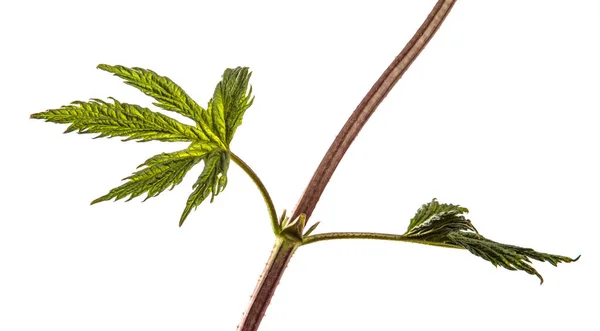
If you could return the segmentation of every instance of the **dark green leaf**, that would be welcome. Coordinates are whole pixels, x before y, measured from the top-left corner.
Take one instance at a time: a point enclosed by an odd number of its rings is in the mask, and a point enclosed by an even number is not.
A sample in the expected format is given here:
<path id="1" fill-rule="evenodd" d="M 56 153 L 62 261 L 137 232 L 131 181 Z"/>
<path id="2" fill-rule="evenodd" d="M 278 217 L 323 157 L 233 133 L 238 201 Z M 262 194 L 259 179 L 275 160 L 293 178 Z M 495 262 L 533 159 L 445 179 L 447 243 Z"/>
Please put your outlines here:
<path id="1" fill-rule="evenodd" d="M 464 230 L 477 232 L 471 222 L 461 214 L 467 213 L 468 209 L 457 205 L 447 204 L 441 204 L 434 198 L 431 202 L 423 205 L 417 212 L 415 216 L 411 220 L 405 236 L 414 237 L 430 238 L 447 235 L 450 232 Z"/>
<path id="2" fill-rule="evenodd" d="M 496 266 L 500 266 L 510 270 L 521 270 L 538 277 L 543 282 L 542 276 L 531 266 L 530 258 L 544 262 L 549 262 L 555 266 L 561 262 L 572 262 L 576 260 L 568 257 L 537 252 L 532 249 L 498 243 L 485 238 L 477 233 L 476 229 L 469 220 L 461 214 L 468 212 L 467 208 L 449 204 L 439 204 L 435 198 L 431 202 L 422 206 L 411 221 L 407 231 L 402 237 L 417 239 L 416 242 L 434 244 L 443 244 L 447 246 L 467 249 L 472 253 L 490 262 Z"/>
<path id="3" fill-rule="evenodd" d="M 548 262 L 555 266 L 561 262 L 569 263 L 577 260 L 579 257 L 573 259 L 569 257 L 538 252 L 530 248 L 525 248 L 517 246 L 503 244 L 493 241 L 471 232 L 464 232 L 453 232 L 448 234 L 448 239 L 453 243 L 468 250 L 473 254 L 482 258 L 490 262 L 495 266 L 500 266 L 509 270 L 521 270 L 536 276 L 540 279 L 540 283 L 543 283 L 543 278 L 533 267 L 529 258 L 544 262 Z"/>

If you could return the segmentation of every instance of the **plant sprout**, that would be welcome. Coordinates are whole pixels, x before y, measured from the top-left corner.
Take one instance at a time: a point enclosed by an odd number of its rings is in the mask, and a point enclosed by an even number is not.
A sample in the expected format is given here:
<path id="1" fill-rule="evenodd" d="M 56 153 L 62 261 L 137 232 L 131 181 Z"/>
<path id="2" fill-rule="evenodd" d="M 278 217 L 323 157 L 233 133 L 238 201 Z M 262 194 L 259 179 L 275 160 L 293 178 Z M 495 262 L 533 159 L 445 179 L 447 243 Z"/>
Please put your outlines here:
<path id="1" fill-rule="evenodd" d="M 251 73 L 248 67 L 226 68 L 205 108 L 195 101 L 180 87 L 170 79 L 147 69 L 117 65 L 100 64 L 98 68 L 116 76 L 155 100 L 154 105 L 164 110 L 177 113 L 193 120 L 193 125 L 184 124 L 164 114 L 138 105 L 123 103 L 113 98 L 106 100 L 75 101 L 68 105 L 31 115 L 32 118 L 68 125 L 66 133 L 94 134 L 98 137 L 121 137 L 125 141 L 137 141 L 188 142 L 188 147 L 182 150 L 155 155 L 142 162 L 137 170 L 124 179 L 125 183 L 92 201 L 92 204 L 110 200 L 131 199 L 144 195 L 146 199 L 153 198 L 181 183 L 188 171 L 196 166 L 203 167 L 185 204 L 178 225 L 183 225 L 193 211 L 207 199 L 212 202 L 227 187 L 227 173 L 232 161 L 248 175 L 256 185 L 264 200 L 272 230 L 276 237 L 274 248 L 239 327 L 243 331 L 257 330 L 270 301 L 290 259 L 299 247 L 321 241 L 340 239 L 370 239 L 409 242 L 465 250 L 493 264 L 510 270 L 520 270 L 538 277 L 541 283 L 543 278 L 532 265 L 532 259 L 556 265 L 562 262 L 574 262 L 576 258 L 538 252 L 532 249 L 499 243 L 482 236 L 466 216 L 468 209 L 459 205 L 438 202 L 435 198 L 421 206 L 409 223 L 405 234 L 352 232 L 314 233 L 319 223 L 310 223 L 310 217 L 324 189 L 347 149 L 377 107 L 430 40 L 450 11 L 455 1 L 440 0 L 412 39 L 375 84 L 351 116 L 326 154 L 293 212 L 278 215 L 271 196 L 257 174 L 231 150 L 230 144 L 246 112 L 252 105 L 254 98 L 250 84 Z"/>

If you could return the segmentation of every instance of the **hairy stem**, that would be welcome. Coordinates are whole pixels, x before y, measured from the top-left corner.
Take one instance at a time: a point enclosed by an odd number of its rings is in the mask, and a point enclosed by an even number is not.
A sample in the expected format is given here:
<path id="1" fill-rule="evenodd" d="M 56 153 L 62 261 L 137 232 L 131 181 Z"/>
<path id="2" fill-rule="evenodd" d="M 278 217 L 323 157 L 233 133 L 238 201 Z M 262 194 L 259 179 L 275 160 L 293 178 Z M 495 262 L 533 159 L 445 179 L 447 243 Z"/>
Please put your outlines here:
<path id="1" fill-rule="evenodd" d="M 348 120 L 336 138 L 324 157 L 292 213 L 292 220 L 304 213 L 308 221 L 320 197 L 338 164 L 350 145 L 378 106 L 431 39 L 442 23 L 454 4 L 456 0 L 439 0 L 413 37 L 386 70 L 363 99 Z M 257 331 L 278 282 L 288 262 L 297 246 L 285 248 L 280 248 L 276 245 L 263 274 L 254 292 L 248 309 L 238 328 L 241 331 Z"/>
<path id="2" fill-rule="evenodd" d="M 246 173 L 252 180 L 258 188 L 262 195 L 268 210 L 269 215 L 273 232 L 278 235 L 280 230 L 279 229 L 277 215 L 273 202 L 265 186 L 260 179 L 256 173 L 251 169 L 249 165 L 232 152 L 230 152 L 231 158 L 239 167 L 243 169 Z"/>
<path id="3" fill-rule="evenodd" d="M 379 233 L 359 232 L 335 232 L 331 233 L 326 233 L 308 236 L 303 239 L 303 245 L 309 244 L 321 241 L 341 239 L 366 239 L 377 240 L 398 241 L 416 243 L 449 248 L 462 248 L 462 247 L 455 245 L 444 243 L 439 243 L 412 238 L 401 235 Z"/>
<path id="4" fill-rule="evenodd" d="M 419 29 L 370 90 L 349 118 L 332 144 L 319 165 L 297 204 L 292 215 L 293 220 L 302 213 L 309 219 L 326 186 L 342 158 L 351 144 L 367 121 L 385 97 L 410 66 L 434 35 L 450 11 L 456 0 L 439 0 Z"/>
<path id="5" fill-rule="evenodd" d="M 278 237 L 269 259 L 254 291 L 251 297 L 249 307 L 238 327 L 238 331 L 257 331 L 277 286 L 290 259 L 295 251 L 301 244 L 298 242 L 291 241 L 281 236 Z"/>

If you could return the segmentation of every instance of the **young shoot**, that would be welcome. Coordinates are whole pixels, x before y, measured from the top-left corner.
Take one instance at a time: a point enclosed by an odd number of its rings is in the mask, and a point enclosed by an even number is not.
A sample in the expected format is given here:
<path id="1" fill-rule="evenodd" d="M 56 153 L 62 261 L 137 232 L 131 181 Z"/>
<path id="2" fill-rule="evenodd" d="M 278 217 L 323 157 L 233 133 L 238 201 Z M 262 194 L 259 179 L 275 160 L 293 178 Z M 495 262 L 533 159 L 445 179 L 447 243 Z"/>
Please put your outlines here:
<path id="1" fill-rule="evenodd" d="M 153 198 L 178 185 L 194 166 L 203 168 L 182 208 L 178 223 L 181 227 L 197 207 L 207 200 L 211 202 L 226 189 L 228 181 L 227 173 L 231 162 L 240 167 L 253 181 L 263 198 L 272 230 L 276 238 L 274 248 L 239 327 L 243 331 L 256 331 L 288 263 L 299 247 L 327 240 L 354 239 L 368 239 L 409 242 L 447 248 L 461 249 L 508 270 L 519 270 L 538 277 L 541 283 L 544 279 L 533 266 L 532 259 L 556 266 L 560 263 L 569 263 L 579 259 L 539 252 L 534 249 L 499 243 L 482 236 L 466 216 L 468 209 L 459 205 L 438 202 L 435 198 L 421 206 L 410 220 L 404 233 L 337 232 L 316 234 L 319 223 L 311 223 L 310 217 L 324 189 L 344 154 L 358 133 L 381 102 L 431 39 L 450 11 L 455 0 L 439 0 L 415 35 L 383 74 L 356 109 L 338 135 L 323 159 L 293 212 L 278 215 L 271 196 L 257 174 L 229 148 L 236 131 L 254 100 L 250 83 L 251 73 L 248 67 L 225 68 L 221 80 L 216 85 L 211 99 L 203 106 L 194 100 L 172 80 L 149 69 L 102 64 L 98 68 L 122 79 L 128 84 L 154 99 L 154 105 L 164 110 L 182 115 L 193 121 L 191 125 L 182 123 L 171 117 L 143 106 L 121 102 L 113 98 L 76 101 L 61 107 L 33 114 L 31 118 L 67 125 L 65 133 L 93 134 L 97 138 L 119 137 L 126 141 L 187 142 L 187 148 L 153 155 L 141 163 L 138 169 L 124 179 L 124 183 L 92 201 L 93 204 L 111 200 L 131 199 L 142 196 L 146 199 Z"/>

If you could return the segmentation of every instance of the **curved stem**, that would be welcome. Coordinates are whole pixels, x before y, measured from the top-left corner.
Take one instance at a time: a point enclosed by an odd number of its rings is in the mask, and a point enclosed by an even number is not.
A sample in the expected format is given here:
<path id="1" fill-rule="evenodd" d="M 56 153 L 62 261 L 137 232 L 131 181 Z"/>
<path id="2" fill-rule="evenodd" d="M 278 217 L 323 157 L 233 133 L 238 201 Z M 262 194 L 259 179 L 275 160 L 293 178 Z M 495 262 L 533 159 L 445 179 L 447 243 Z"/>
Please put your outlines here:
<path id="1" fill-rule="evenodd" d="M 295 208 L 291 218 L 295 219 L 304 213 L 308 221 L 324 189 L 344 154 L 363 126 L 384 98 L 412 63 L 436 32 L 451 9 L 456 0 L 439 0 L 436 4 L 424 22 L 409 42 L 371 89 L 350 117 L 336 138 L 317 169 Z M 272 296 L 284 270 L 296 247 L 289 247 L 271 255 L 264 272 L 256 288 L 247 311 L 238 328 L 239 331 L 257 331 Z M 327 240 L 323 234 L 312 236 L 312 242 Z M 276 215 L 269 206 L 272 222 L 275 230 L 277 223 Z M 276 280 L 276 283 L 265 283 L 264 279 Z M 242 161 L 233 156 L 235 162 Z M 338 239 L 336 235 L 329 239 Z M 256 182 L 260 189 L 260 181 Z M 263 193 L 263 198 L 269 195 Z M 275 264 L 277 268 L 271 268 Z"/>
<path id="2" fill-rule="evenodd" d="M 421 52 L 436 32 L 450 11 L 456 0 L 439 0 L 426 19 L 410 41 L 390 65 L 359 104 L 338 135 L 322 160 L 297 204 L 291 218 L 294 219 L 303 213 L 309 219 L 315 207 L 332 175 L 345 153 L 364 125 L 379 105 Z"/>
<path id="3" fill-rule="evenodd" d="M 454 248 L 462 248 L 461 246 L 444 243 L 438 243 L 407 237 L 400 235 L 380 233 L 358 232 L 334 232 L 330 233 L 326 233 L 308 236 L 303 239 L 303 245 L 309 244 L 321 241 L 341 239 L 366 239 L 379 240 L 396 241 L 409 242 L 441 247 Z"/>
<path id="4" fill-rule="evenodd" d="M 262 195 L 268 210 L 271 223 L 272 229 L 275 235 L 279 235 L 279 230 L 277 214 L 272 200 L 266 188 L 256 173 L 252 170 L 250 166 L 232 152 L 230 152 L 231 158 L 239 167 L 243 169 L 246 173 L 252 180 L 258 188 Z"/>

